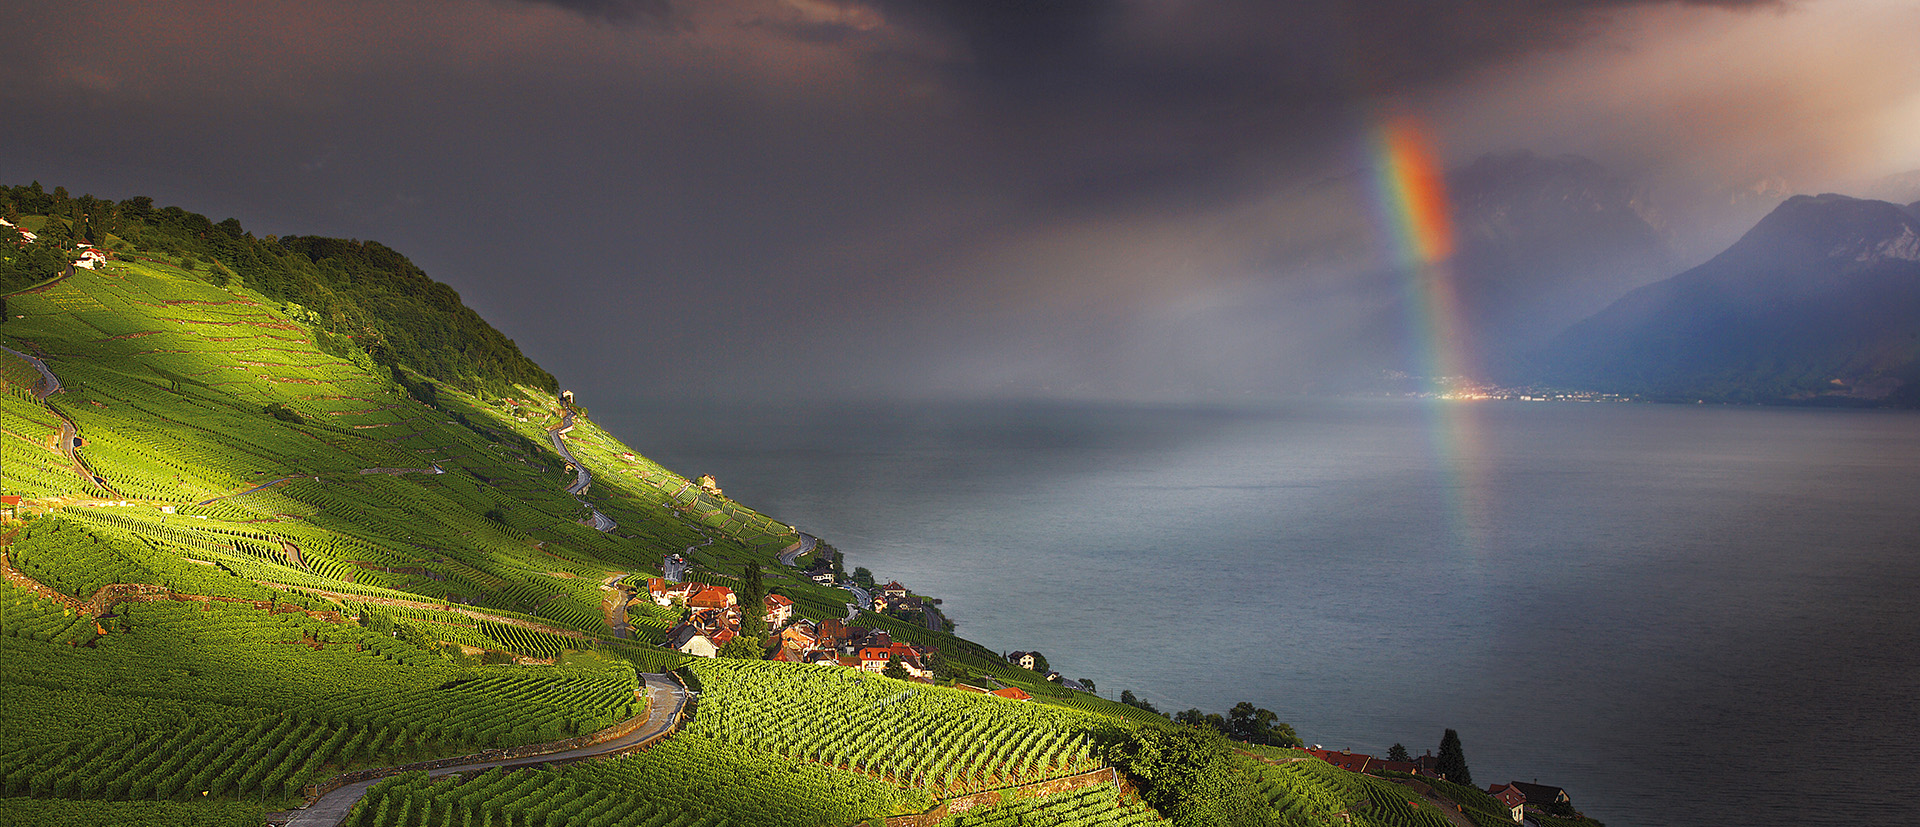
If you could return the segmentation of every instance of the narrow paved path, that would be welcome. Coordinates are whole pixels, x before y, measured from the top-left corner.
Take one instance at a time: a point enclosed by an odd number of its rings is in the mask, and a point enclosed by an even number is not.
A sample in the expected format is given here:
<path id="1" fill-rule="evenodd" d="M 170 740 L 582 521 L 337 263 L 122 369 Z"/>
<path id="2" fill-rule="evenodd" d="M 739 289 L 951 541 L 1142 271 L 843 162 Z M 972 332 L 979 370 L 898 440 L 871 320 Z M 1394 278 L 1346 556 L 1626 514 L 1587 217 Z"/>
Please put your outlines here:
<path id="1" fill-rule="evenodd" d="M 817 543 L 817 538 L 802 532 L 798 543 L 792 548 L 782 552 L 779 556 L 780 565 L 791 567 L 795 566 L 797 558 L 811 553 Z"/>
<path id="2" fill-rule="evenodd" d="M 570 405 L 565 407 L 561 425 L 548 430 L 549 439 L 558 454 L 575 469 L 575 481 L 564 490 L 577 498 L 582 498 L 591 485 L 592 477 L 585 465 L 576 458 L 565 445 L 561 436 L 573 430 L 574 412 Z M 581 504 L 587 508 L 591 515 L 587 524 L 592 528 L 604 533 L 613 531 L 618 526 L 616 522 L 596 509 L 584 499 L 580 499 Z"/>
<path id="3" fill-rule="evenodd" d="M 629 596 L 625 589 L 618 584 L 629 575 L 619 574 L 610 577 L 604 582 L 602 588 L 611 591 L 612 609 L 610 613 L 609 622 L 615 638 L 627 639 L 631 636 L 627 618 L 627 608 L 629 601 Z"/>
<path id="4" fill-rule="evenodd" d="M 563 413 L 563 420 L 560 426 L 548 430 L 550 442 L 563 459 L 574 466 L 576 474 L 575 482 L 567 487 L 566 492 L 577 496 L 584 494 L 591 484 L 591 475 L 582 463 L 577 460 L 563 442 L 562 436 L 574 429 L 574 412 L 569 408 Z"/>
<path id="5" fill-rule="evenodd" d="M 34 391 L 36 398 L 43 400 L 52 394 L 64 390 L 63 386 L 41 359 L 1 346 L 0 350 L 24 360 L 37 370 L 42 375 L 42 380 Z"/>
<path id="6" fill-rule="evenodd" d="M 464 763 L 428 771 L 429 777 L 436 778 L 458 773 L 484 770 L 498 767 L 511 768 L 558 762 L 568 762 L 621 753 L 633 749 L 655 736 L 668 731 L 685 705 L 686 697 L 684 689 L 665 674 L 643 674 L 649 694 L 648 722 L 627 736 L 600 744 L 571 750 L 521 758 Z M 287 822 L 288 827 L 337 827 L 343 823 L 355 804 L 382 778 L 347 785 L 328 793 L 309 807 L 295 811 Z"/>

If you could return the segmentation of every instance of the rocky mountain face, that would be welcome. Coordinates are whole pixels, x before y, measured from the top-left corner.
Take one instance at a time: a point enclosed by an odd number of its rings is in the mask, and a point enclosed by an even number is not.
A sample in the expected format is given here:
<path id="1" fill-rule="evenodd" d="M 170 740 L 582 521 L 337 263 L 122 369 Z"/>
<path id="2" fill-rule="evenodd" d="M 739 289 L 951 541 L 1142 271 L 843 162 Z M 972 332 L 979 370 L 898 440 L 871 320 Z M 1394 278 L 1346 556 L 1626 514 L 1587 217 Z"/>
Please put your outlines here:
<path id="1" fill-rule="evenodd" d="M 1920 237 L 1920 203 L 1906 205 L 1830 194 L 1788 198 L 1722 254 L 1678 276 L 1639 288 L 1555 338 L 1534 371 L 1536 379 L 1556 384 L 1669 398 L 1735 401 L 1832 400 L 1912 404 L 1920 401 Z"/>

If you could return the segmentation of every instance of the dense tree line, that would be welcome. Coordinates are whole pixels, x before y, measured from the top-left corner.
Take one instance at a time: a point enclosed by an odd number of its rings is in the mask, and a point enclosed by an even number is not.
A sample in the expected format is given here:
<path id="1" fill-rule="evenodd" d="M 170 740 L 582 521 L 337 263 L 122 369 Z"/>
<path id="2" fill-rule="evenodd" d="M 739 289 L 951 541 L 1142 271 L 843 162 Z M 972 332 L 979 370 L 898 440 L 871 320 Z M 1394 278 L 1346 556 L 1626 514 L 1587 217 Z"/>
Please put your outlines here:
<path id="1" fill-rule="evenodd" d="M 1239 702 L 1224 716 L 1217 713 L 1206 713 L 1196 707 L 1170 716 L 1149 702 L 1136 696 L 1129 690 L 1123 690 L 1119 699 L 1121 703 L 1169 718 L 1175 722 L 1196 728 L 1209 729 L 1234 739 L 1254 744 L 1284 747 L 1298 747 L 1304 744 L 1289 723 L 1279 721 L 1277 713 L 1245 701 Z"/>
<path id="2" fill-rule="evenodd" d="M 18 244 L 16 238 L 0 240 L 0 289 L 16 289 L 57 274 L 68 263 L 74 242 L 85 240 L 122 255 L 165 257 L 221 286 L 235 280 L 279 303 L 313 329 L 318 347 L 340 357 L 356 346 L 381 365 L 405 367 L 429 379 L 469 392 L 486 389 L 509 394 L 512 382 L 554 392 L 557 380 L 521 353 L 516 344 L 463 304 L 451 286 L 435 281 L 398 252 L 376 242 L 302 236 L 257 238 L 233 218 L 217 222 L 177 207 L 156 207 L 150 197 L 140 196 L 117 202 L 86 196 L 72 197 L 61 187 L 47 193 L 37 182 L 24 187 L 0 187 L 0 217 L 46 216 L 40 244 Z"/>

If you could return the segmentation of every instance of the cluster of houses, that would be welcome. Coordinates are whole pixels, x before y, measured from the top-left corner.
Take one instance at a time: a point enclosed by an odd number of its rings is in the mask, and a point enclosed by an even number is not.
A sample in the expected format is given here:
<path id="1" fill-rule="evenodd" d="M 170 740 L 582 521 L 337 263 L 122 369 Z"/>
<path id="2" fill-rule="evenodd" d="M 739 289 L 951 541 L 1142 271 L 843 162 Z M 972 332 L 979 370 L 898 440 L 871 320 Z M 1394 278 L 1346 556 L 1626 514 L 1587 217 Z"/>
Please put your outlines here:
<path id="1" fill-rule="evenodd" d="M 879 673 L 895 661 L 914 679 L 931 683 L 933 672 L 929 661 L 936 648 L 893 640 L 888 632 L 849 625 L 837 618 L 817 622 L 794 616 L 794 601 L 782 595 L 768 594 L 759 610 L 771 633 L 767 642 L 775 650 L 770 659 L 784 662 L 837 664 Z M 738 605 L 738 595 L 729 587 L 696 583 L 670 583 L 662 577 L 648 581 L 648 597 L 660 606 L 683 605 L 689 609 L 688 618 L 668 631 L 667 646 L 688 655 L 712 657 L 739 634 L 744 608 Z"/>
<path id="2" fill-rule="evenodd" d="M 1564 789 L 1548 785 L 1515 781 L 1507 784 L 1494 784 L 1486 792 L 1508 809 L 1510 818 L 1516 823 L 1522 823 L 1528 811 L 1551 814 L 1571 812 L 1570 798 Z M 1410 761 L 1395 761 L 1344 750 L 1328 750 L 1317 746 L 1303 751 L 1338 768 L 1358 773 L 1398 772 L 1412 775 L 1444 779 L 1445 775 L 1437 770 L 1438 759 L 1429 752 Z"/>
<path id="3" fill-rule="evenodd" d="M 932 607 L 932 602 L 927 598 L 911 594 L 908 589 L 897 581 L 892 581 L 877 588 L 872 595 L 872 607 L 875 612 L 898 611 L 907 611 L 924 612 Z"/>
<path id="4" fill-rule="evenodd" d="M 75 245 L 75 249 L 79 251 L 79 258 L 74 262 L 76 266 L 89 269 L 94 269 L 96 264 L 103 263 L 108 260 L 107 253 L 89 244 L 82 242 Z M 24 242 L 37 242 L 38 235 L 21 227 L 15 225 L 5 219 L 0 219 L 0 228 L 13 229 Z"/>

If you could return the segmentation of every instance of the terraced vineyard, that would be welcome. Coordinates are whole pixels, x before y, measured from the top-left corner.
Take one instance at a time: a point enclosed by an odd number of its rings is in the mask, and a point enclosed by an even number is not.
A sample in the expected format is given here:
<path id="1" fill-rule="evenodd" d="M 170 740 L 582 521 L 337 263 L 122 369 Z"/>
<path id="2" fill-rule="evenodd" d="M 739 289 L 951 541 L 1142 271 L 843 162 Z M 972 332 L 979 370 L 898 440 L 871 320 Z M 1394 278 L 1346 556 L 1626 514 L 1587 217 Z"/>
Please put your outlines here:
<path id="1" fill-rule="evenodd" d="M 353 624 L 332 623 L 301 612 L 269 613 L 246 603 L 138 603 L 122 605 L 117 616 L 100 621 L 115 631 L 95 641 L 95 619 L 55 615 L 49 602 L 7 586 L 0 594 L 5 621 L 0 651 L 14 665 L 0 682 L 10 709 L 1 728 L 0 784 L 5 796 L 119 800 L 163 800 L 201 794 L 279 802 L 332 771 L 450 752 L 549 740 L 597 730 L 636 713 L 633 667 L 612 660 L 589 667 L 454 669 L 424 650 Z M 36 618 L 56 618 L 95 645 L 48 648 Z"/>
<path id="2" fill-rule="evenodd" d="M 725 742 L 885 777 L 903 785 L 946 793 L 1032 782 L 1095 769 L 1087 734 L 1104 720 L 1084 713 L 895 680 L 833 666 L 704 660 L 691 666 L 703 688 L 702 707 L 691 732 Z"/>
<path id="3" fill-rule="evenodd" d="M 939 822 L 940 827 L 1021 827 L 1038 824 L 1069 826 L 1138 827 L 1170 824 L 1149 807 L 1138 803 L 1123 803 L 1113 786 L 1102 786 L 1030 798 L 1018 798 L 995 805 L 977 808 L 948 816 Z"/>
<path id="4" fill-rule="evenodd" d="M 449 778 L 430 782 L 422 772 L 384 782 L 362 801 L 347 823 L 359 827 L 436 827 L 450 817 L 471 819 L 474 824 L 576 824 L 597 827 L 711 827 L 773 825 L 852 825 L 870 818 L 925 809 L 931 801 L 859 774 L 791 761 L 684 733 L 646 752 L 556 770 L 489 771 L 469 779 Z"/>

